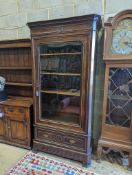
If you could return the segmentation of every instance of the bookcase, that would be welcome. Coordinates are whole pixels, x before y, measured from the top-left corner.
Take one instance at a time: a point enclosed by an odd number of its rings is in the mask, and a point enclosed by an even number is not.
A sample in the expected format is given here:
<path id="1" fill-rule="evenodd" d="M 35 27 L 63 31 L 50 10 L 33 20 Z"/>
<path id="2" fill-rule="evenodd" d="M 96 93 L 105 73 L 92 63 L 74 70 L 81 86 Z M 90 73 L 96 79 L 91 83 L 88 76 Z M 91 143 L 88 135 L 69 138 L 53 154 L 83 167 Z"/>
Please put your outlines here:
<path id="1" fill-rule="evenodd" d="M 7 100 L 1 101 L 0 102 L 0 142 L 9 144 L 21 147 L 30 149 L 31 147 L 31 140 L 32 136 L 31 129 L 33 117 L 32 112 L 33 108 L 32 107 L 33 102 L 32 95 L 32 68 L 31 45 L 31 41 L 28 39 L 21 39 L 19 40 L 1 41 L 0 44 L 0 76 L 4 77 L 6 81 L 5 90 L 8 96 Z"/>
<path id="2" fill-rule="evenodd" d="M 28 39 L 22 39 L 20 40 L 1 41 L 0 44 L 0 76 L 3 76 L 6 80 L 6 87 L 5 87 L 8 94 L 8 95 L 23 96 L 28 97 L 32 97 L 32 68 L 31 49 L 31 41 Z"/>
<path id="3" fill-rule="evenodd" d="M 101 18 L 97 15 L 88 15 L 84 16 L 53 20 L 27 23 L 31 31 L 32 43 L 33 67 L 33 82 L 34 114 L 34 130 L 33 149 L 36 151 L 42 151 L 53 154 L 72 159 L 82 162 L 86 166 L 91 163 L 91 124 L 93 107 L 94 89 L 94 72 L 95 60 L 96 42 L 98 39 L 98 32 L 101 28 Z"/>

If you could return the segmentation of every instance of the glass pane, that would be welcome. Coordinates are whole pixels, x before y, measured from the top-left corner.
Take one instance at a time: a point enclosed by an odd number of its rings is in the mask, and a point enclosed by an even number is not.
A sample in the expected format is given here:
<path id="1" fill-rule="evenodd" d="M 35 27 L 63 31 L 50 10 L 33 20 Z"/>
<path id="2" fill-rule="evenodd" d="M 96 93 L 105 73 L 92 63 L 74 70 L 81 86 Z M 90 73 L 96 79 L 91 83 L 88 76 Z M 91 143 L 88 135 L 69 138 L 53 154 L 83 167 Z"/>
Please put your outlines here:
<path id="1" fill-rule="evenodd" d="M 59 95 L 54 93 L 54 94 L 43 93 L 41 97 L 42 103 L 42 118 L 53 120 L 57 120 L 59 121 L 66 122 L 79 123 L 80 107 L 80 97 L 78 96 L 73 96 Z"/>
<path id="2" fill-rule="evenodd" d="M 107 124 L 116 125 L 124 127 L 130 127 L 131 120 L 132 104 L 132 68 L 110 68 L 109 76 L 108 89 L 108 94 L 107 107 L 106 122 Z"/>
<path id="3" fill-rule="evenodd" d="M 75 43 L 57 44 L 41 45 L 40 48 L 40 61 L 41 89 L 41 118 L 43 119 L 58 120 L 58 121 L 75 123 L 79 124 L 80 120 L 80 102 L 81 68 L 81 60 L 82 44 L 79 42 Z"/>

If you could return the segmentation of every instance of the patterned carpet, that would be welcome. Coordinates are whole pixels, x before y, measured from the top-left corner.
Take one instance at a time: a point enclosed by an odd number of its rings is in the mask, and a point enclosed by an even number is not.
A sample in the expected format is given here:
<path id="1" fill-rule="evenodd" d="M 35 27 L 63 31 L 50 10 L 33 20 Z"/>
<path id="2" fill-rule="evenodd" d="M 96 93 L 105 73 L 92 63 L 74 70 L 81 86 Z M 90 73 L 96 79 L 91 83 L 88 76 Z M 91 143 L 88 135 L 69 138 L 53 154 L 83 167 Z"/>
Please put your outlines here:
<path id="1" fill-rule="evenodd" d="M 31 152 L 28 152 L 7 174 L 8 175 L 97 175 L 97 174 L 87 171 L 89 170 L 84 170 L 80 168 L 71 166 L 67 164 L 63 163 L 62 162 L 47 158 L 46 156 L 42 156 Z"/>

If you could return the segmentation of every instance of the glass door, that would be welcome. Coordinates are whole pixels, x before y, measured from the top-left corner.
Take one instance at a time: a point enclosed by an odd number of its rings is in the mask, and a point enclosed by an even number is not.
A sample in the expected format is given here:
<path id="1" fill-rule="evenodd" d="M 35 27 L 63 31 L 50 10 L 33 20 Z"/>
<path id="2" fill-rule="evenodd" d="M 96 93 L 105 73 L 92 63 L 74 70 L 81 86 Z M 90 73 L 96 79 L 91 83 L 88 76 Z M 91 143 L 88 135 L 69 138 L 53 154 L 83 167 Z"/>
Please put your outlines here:
<path id="1" fill-rule="evenodd" d="M 39 50 L 40 56 L 40 70 L 41 92 L 41 119 L 48 119 L 50 120 L 63 122 L 79 124 L 80 122 L 80 113 L 81 111 L 80 106 L 81 101 L 80 97 L 81 85 L 81 71 L 82 43 L 78 42 L 69 42 L 67 43 L 51 44 L 45 45 L 41 45 Z"/>
<path id="2" fill-rule="evenodd" d="M 130 67 L 111 67 L 109 70 L 108 92 L 107 103 L 106 120 L 106 124 L 119 126 L 122 127 L 130 128 L 131 122 L 132 104 L 132 68 Z"/>

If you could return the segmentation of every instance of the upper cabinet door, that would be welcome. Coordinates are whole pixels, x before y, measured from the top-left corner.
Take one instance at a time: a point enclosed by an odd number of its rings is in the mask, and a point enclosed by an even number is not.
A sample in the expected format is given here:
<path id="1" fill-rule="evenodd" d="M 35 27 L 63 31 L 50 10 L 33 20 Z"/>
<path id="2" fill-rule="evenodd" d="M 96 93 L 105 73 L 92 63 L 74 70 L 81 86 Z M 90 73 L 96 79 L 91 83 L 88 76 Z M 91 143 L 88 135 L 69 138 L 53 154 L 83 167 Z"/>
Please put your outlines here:
<path id="1" fill-rule="evenodd" d="M 104 60 L 132 60 L 132 10 L 128 10 L 120 13 L 114 17 L 109 19 L 105 24 L 105 34 L 104 51 Z"/>
<path id="2" fill-rule="evenodd" d="M 36 110 L 39 109 L 37 112 L 37 122 L 43 122 L 60 123 L 65 125 L 69 124 L 77 126 L 81 125 L 84 120 L 85 101 L 86 85 L 86 73 L 89 67 L 86 68 L 87 61 L 85 58 L 84 53 L 86 55 L 84 50 L 84 41 L 77 41 L 74 37 L 73 41 L 54 42 L 44 43 L 40 42 L 36 49 L 38 51 L 36 61 L 37 59 L 37 65 L 38 69 L 36 74 L 37 84 L 36 88 L 38 88 L 38 98 L 36 95 Z M 87 38 L 84 40 L 87 41 Z M 85 48 L 88 45 L 86 44 Z"/>
<path id="3" fill-rule="evenodd" d="M 51 44 L 41 45 L 39 49 L 40 51 L 40 82 L 41 90 L 40 94 L 41 106 L 41 111 L 40 120 L 47 119 L 55 121 L 56 121 L 79 124 L 80 122 L 80 114 L 81 108 L 80 110 L 81 100 L 80 95 L 81 87 L 81 71 L 82 43 L 78 42 L 71 42 L 67 43 Z"/>
<path id="4" fill-rule="evenodd" d="M 100 16 L 96 15 L 84 15 L 86 16 L 75 17 L 45 21 L 27 23 L 30 28 L 32 39 L 33 68 L 34 79 L 33 83 L 34 87 L 34 102 L 35 124 L 43 125 L 43 127 L 57 127 L 84 132 L 88 132 L 88 126 L 91 125 L 92 112 L 91 105 L 92 107 L 93 82 L 94 66 L 95 46 L 97 33 L 101 28 L 101 21 Z"/>

